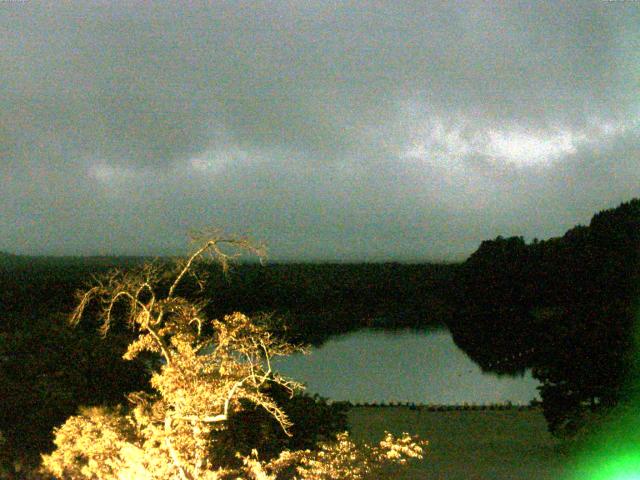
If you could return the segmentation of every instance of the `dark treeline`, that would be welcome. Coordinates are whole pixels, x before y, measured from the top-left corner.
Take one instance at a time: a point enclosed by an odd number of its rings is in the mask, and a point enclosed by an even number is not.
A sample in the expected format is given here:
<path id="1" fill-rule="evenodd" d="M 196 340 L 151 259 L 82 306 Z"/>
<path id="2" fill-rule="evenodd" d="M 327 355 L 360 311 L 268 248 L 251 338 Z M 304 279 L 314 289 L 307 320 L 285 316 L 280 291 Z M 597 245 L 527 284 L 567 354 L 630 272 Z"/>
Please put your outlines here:
<path id="1" fill-rule="evenodd" d="M 513 374 L 532 367 L 534 377 L 540 380 L 543 409 L 551 431 L 558 434 L 573 434 L 583 423 L 584 417 L 595 411 L 604 411 L 621 401 L 635 398 L 633 377 L 636 372 L 637 354 L 634 349 L 634 321 L 637 311 L 640 241 L 640 200 L 633 200 L 613 209 L 596 213 L 588 226 L 576 226 L 561 237 L 526 244 L 522 237 L 502 238 L 484 242 L 458 270 L 454 280 L 458 297 L 455 317 L 449 317 L 448 323 L 455 342 L 486 371 Z"/>
<path id="2" fill-rule="evenodd" d="M 330 263 L 306 264 L 302 263 L 270 264 L 245 263 L 235 265 L 224 275 L 217 265 L 203 265 L 200 270 L 208 276 L 207 291 L 198 293 L 195 282 L 191 282 L 192 293 L 186 290 L 182 294 L 203 296 L 209 302 L 206 307 L 208 314 L 216 318 L 235 311 L 256 314 L 272 314 L 286 328 L 287 334 L 295 340 L 318 345 L 331 336 L 364 327 L 379 328 L 419 328 L 444 326 L 453 312 L 450 286 L 456 264 L 413 264 L 391 263 L 334 264 Z M 38 257 L 18 256 L 0 253 L 0 280 L 4 293 L 0 312 L 5 318 L 0 328 L 11 328 L 10 318 L 16 318 L 16 314 L 69 313 L 75 304 L 74 292 L 93 278 L 116 268 L 126 269 L 140 265 L 146 261 L 155 261 L 161 265 L 164 260 L 135 257 Z"/>
<path id="3" fill-rule="evenodd" d="M 447 300 L 447 290 L 443 287 L 449 284 L 455 267 L 451 265 L 386 263 L 382 264 L 274 264 L 263 267 L 247 264 L 236 266 L 226 279 L 220 275 L 215 276 L 205 297 L 212 299 L 209 314 L 216 317 L 227 312 L 237 310 L 249 313 L 273 313 L 291 340 L 318 345 L 331 336 L 364 327 L 377 328 L 419 328 L 443 326 L 452 313 L 451 302 Z"/>

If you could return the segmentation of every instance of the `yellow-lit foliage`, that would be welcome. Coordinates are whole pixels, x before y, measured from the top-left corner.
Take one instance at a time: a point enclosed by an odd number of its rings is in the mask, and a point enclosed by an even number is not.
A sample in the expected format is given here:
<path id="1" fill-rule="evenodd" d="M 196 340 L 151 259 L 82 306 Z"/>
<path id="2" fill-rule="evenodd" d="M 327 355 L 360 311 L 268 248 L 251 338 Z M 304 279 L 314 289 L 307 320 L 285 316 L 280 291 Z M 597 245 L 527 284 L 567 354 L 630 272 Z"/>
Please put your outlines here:
<path id="1" fill-rule="evenodd" d="M 187 259 L 170 271 L 149 265 L 134 273 L 115 271 L 79 295 L 78 306 L 71 319 L 74 324 L 80 321 L 89 305 L 96 302 L 102 322 L 102 331 L 106 334 L 119 315 L 139 334 L 123 356 L 131 360 L 146 350 L 161 355 L 163 360 L 150 378 L 154 393 L 134 392 L 128 396 L 130 405 L 116 409 L 96 408 L 85 409 L 55 430 L 55 451 L 43 457 L 43 471 L 62 479 L 141 480 L 154 479 L 205 480 L 240 479 L 273 480 L 284 478 L 313 479 L 365 479 L 387 463 L 403 464 L 407 458 L 422 458 L 424 442 L 405 436 L 397 439 L 389 435 L 376 447 L 358 447 L 344 434 L 312 451 L 283 451 L 275 458 L 261 460 L 257 451 L 246 457 L 239 455 L 233 463 L 216 454 L 222 449 L 220 434 L 231 416 L 252 404 L 265 409 L 288 435 L 291 423 L 285 411 L 266 392 L 266 386 L 276 384 L 293 394 L 303 387 L 299 383 L 281 376 L 271 369 L 271 358 L 303 350 L 279 339 L 241 313 L 226 316 L 222 321 L 207 319 L 203 312 L 204 304 L 179 296 L 180 284 L 188 274 L 200 282 L 204 279 L 195 275 L 196 262 L 209 252 L 226 267 L 230 256 L 220 247 L 229 246 L 260 252 L 244 240 L 215 238 L 207 240 Z"/>

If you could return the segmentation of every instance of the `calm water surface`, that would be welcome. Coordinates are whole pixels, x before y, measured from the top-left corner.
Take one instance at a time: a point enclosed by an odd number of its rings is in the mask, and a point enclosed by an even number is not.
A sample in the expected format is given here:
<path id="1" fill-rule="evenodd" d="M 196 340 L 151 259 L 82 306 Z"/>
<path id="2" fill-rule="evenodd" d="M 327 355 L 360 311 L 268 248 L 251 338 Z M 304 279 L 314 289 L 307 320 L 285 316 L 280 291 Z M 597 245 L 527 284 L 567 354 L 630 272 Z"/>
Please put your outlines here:
<path id="1" fill-rule="evenodd" d="M 454 343 L 449 332 L 445 330 L 423 332 L 407 331 L 393 333 L 378 331 L 364 330 L 338 337 L 311 351 L 310 355 L 299 355 L 278 359 L 274 363 L 276 369 L 281 373 L 307 384 L 307 391 L 338 401 L 347 400 L 354 402 L 407 402 L 441 404 L 458 404 L 465 403 L 486 404 L 510 401 L 516 404 L 527 404 L 534 398 L 539 398 L 536 388 L 539 384 L 528 372 L 522 377 L 513 378 L 483 373 Z"/>

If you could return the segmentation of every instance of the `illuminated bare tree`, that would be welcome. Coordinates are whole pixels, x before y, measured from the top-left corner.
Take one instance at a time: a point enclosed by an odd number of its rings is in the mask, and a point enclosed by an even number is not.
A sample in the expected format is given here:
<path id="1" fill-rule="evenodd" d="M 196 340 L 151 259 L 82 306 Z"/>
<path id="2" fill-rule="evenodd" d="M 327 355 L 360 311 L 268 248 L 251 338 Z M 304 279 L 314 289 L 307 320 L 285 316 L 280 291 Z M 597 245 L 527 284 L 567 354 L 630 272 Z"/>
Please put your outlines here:
<path id="1" fill-rule="evenodd" d="M 243 240 L 214 237 L 204 241 L 192 255 L 170 267 L 148 264 L 134 272 L 114 271 L 80 294 L 78 304 L 71 317 L 71 323 L 76 324 L 85 316 L 90 305 L 97 304 L 102 333 L 106 335 L 116 320 L 124 320 L 138 335 L 124 354 L 124 359 L 133 359 L 145 351 L 160 355 L 163 360 L 150 379 L 155 395 L 137 391 L 129 395 L 130 408 L 111 410 L 101 408 L 85 409 L 81 415 L 70 418 L 56 433 L 56 451 L 43 457 L 43 468 L 59 478 L 80 479 L 95 478 L 178 479 L 182 480 L 239 478 L 276 479 L 280 473 L 297 469 L 299 478 L 312 478 L 304 472 L 319 471 L 332 455 L 324 455 L 309 467 L 314 455 L 310 452 L 283 452 L 277 459 L 258 461 L 257 452 L 233 464 L 222 464 L 216 456 L 220 432 L 233 413 L 241 411 L 249 403 L 265 409 L 288 435 L 292 424 L 284 411 L 266 392 L 265 386 L 275 384 L 293 395 L 302 385 L 273 371 L 271 358 L 304 350 L 279 339 L 241 313 L 228 314 L 223 320 L 208 320 L 204 312 L 205 303 L 188 299 L 178 294 L 185 278 L 192 276 L 200 286 L 206 279 L 195 268 L 208 254 L 219 262 L 225 272 L 232 257 L 228 250 L 247 250 L 261 256 L 264 251 Z M 406 437 L 404 441 L 409 447 L 407 456 L 419 456 L 422 449 Z"/>

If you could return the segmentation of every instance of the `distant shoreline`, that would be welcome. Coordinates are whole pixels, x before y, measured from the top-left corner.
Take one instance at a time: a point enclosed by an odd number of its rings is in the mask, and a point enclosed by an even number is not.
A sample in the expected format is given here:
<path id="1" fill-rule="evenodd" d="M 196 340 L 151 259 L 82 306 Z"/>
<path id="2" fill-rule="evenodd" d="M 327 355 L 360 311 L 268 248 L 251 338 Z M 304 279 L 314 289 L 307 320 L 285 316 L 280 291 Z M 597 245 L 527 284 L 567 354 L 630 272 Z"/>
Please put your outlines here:
<path id="1" fill-rule="evenodd" d="M 348 402 L 332 402 L 330 403 L 345 404 L 351 408 L 368 409 L 399 409 L 420 410 L 436 412 L 450 411 L 454 411 L 513 410 L 541 410 L 540 404 L 530 405 L 505 403 L 493 404 L 481 404 L 477 405 L 473 404 L 449 405 L 429 404 L 418 404 L 402 402 L 398 403 L 393 402 L 391 403 L 352 403 Z"/>

